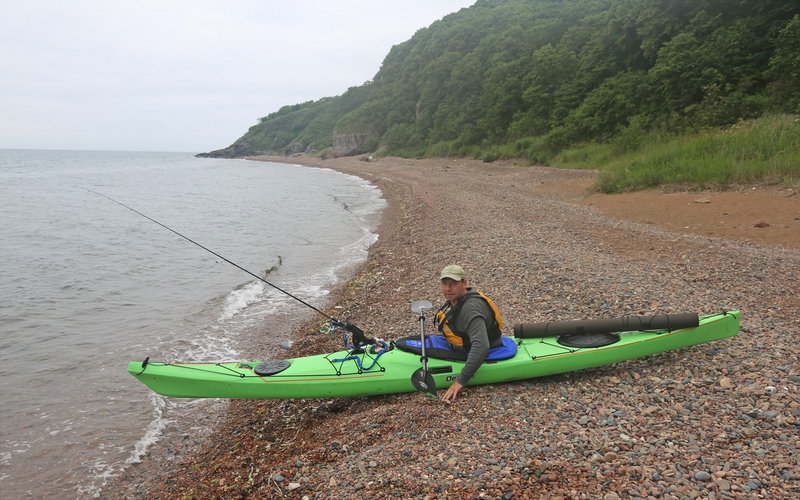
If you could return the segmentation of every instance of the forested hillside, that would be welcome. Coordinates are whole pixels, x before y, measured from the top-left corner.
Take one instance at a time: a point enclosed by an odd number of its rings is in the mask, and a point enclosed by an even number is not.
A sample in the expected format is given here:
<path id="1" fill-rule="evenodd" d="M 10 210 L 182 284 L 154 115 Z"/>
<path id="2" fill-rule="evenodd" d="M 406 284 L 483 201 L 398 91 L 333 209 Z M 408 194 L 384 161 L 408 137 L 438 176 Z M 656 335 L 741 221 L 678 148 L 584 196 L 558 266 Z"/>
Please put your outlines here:
<path id="1" fill-rule="evenodd" d="M 725 125 L 771 113 L 797 113 L 800 109 L 800 2 L 789 0 L 479 0 L 473 6 L 443 18 L 391 49 L 373 80 L 337 96 L 285 107 L 265 117 L 230 147 L 208 154 L 214 156 L 238 156 L 262 153 L 283 154 L 299 152 L 350 154 L 378 151 L 400 156 L 480 156 L 497 146 L 534 162 L 583 141 L 603 142 L 630 131 L 688 131 Z"/>

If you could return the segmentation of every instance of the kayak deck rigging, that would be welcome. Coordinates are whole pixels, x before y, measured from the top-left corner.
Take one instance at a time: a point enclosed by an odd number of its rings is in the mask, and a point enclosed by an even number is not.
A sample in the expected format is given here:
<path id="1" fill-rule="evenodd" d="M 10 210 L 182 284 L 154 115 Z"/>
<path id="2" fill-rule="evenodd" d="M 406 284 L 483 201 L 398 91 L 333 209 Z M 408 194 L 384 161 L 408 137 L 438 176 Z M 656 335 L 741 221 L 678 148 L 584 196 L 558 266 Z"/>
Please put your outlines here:
<path id="1" fill-rule="evenodd" d="M 384 341 L 376 340 L 375 342 L 382 347 L 377 353 L 371 353 L 372 349 L 364 349 L 363 346 L 354 346 L 350 354 L 346 357 L 338 359 L 330 359 L 331 354 L 324 357 L 335 367 L 335 363 L 340 363 L 340 368 L 346 361 L 354 361 L 358 368 L 358 374 L 371 370 L 377 364 L 381 372 L 385 371 L 385 367 L 379 366 L 378 359 L 389 350 L 394 349 L 394 344 L 388 344 Z M 363 367 L 363 360 L 368 357 L 372 362 L 367 368 Z M 335 370 L 340 374 L 339 368 Z M 374 354 L 374 357 L 370 356 Z"/>

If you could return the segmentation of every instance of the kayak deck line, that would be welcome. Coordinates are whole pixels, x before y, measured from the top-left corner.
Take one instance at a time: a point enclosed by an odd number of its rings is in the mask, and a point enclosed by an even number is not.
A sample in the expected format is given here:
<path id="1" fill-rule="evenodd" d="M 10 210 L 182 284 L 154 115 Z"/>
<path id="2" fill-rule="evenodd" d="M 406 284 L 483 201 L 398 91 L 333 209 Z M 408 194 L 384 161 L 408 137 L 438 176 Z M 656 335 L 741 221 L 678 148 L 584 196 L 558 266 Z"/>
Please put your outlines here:
<path id="1" fill-rule="evenodd" d="M 299 378 L 296 381 L 333 380 L 341 380 L 355 378 L 359 378 L 383 376 L 384 368 L 375 373 L 364 374 L 364 372 L 360 372 L 346 373 L 338 370 L 336 377 L 319 378 L 315 379 L 305 378 L 300 379 L 299 377 L 319 377 L 319 374 L 301 374 L 285 375 L 277 374 L 265 376 L 256 374 L 250 366 L 240 366 L 239 369 L 243 370 L 247 370 L 252 374 L 237 372 L 225 365 L 241 365 L 241 362 L 198 363 L 149 362 L 147 366 L 156 367 L 167 367 L 184 368 L 221 376 L 228 376 L 236 378 L 249 378 L 253 379 L 258 378 L 268 382 L 272 382 L 266 378 L 275 379 L 281 379 L 282 382 L 293 382 L 292 378 Z M 219 367 L 228 370 L 228 372 L 224 372 L 200 368 L 198 368 L 203 366 L 212 367 Z"/>
<path id="2" fill-rule="evenodd" d="M 196 362 L 151 362 L 148 357 L 142 364 L 142 373 L 148 365 L 157 366 L 171 366 L 178 367 L 222 375 L 226 375 L 226 373 L 200 367 L 218 367 L 229 371 L 228 375 L 239 378 L 254 377 L 262 378 L 266 376 L 273 378 L 304 376 L 302 375 L 280 375 L 280 372 L 267 375 L 260 374 L 255 371 L 254 363 L 250 363 L 238 361 Z M 335 371 L 337 376 L 360 374 L 372 370 L 376 365 L 381 373 L 387 369 L 378 363 L 379 358 L 390 349 L 385 342 L 381 342 L 383 349 L 377 353 L 371 353 L 365 350 L 357 353 L 355 348 L 347 352 L 346 357 L 339 359 L 329 359 L 338 353 L 325 354 L 325 359 L 329 362 Z M 353 361 L 358 369 L 355 373 L 345 372 L 342 367 L 349 361 Z M 364 360 L 372 361 L 369 367 L 363 369 L 362 364 Z M 236 371 L 236 369 L 249 371 L 252 375 Z M 235 369 L 227 365 L 236 365 Z"/>
<path id="3" fill-rule="evenodd" d="M 265 383 L 286 382 L 306 382 L 323 381 L 344 380 L 368 378 L 382 377 L 386 375 L 382 373 L 376 373 L 376 374 L 348 375 L 324 378 L 317 378 L 299 379 L 293 380 L 288 378 L 279 380 L 267 380 L 263 377 L 259 376 Z"/>

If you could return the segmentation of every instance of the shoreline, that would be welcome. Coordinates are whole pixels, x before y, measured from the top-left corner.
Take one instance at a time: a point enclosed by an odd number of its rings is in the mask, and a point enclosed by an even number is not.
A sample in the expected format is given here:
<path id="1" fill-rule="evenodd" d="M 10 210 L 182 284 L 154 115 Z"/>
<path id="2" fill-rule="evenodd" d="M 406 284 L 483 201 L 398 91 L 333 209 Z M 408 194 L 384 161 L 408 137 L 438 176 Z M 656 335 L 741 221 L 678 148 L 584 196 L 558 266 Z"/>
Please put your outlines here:
<path id="1" fill-rule="evenodd" d="M 414 394 L 324 400 L 232 401 L 222 423 L 199 449 L 178 451 L 166 464 L 139 464 L 104 492 L 103 498 L 181 497 L 245 497 L 374 498 L 397 492 L 403 495 L 456 498 L 478 496 L 578 498 L 582 497 L 753 495 L 789 496 L 799 491 L 797 453 L 789 438 L 800 426 L 798 351 L 789 334 L 800 327 L 798 299 L 789 291 L 799 289 L 800 255 L 797 249 L 663 231 L 657 226 L 610 219 L 583 205 L 575 186 L 590 183 L 593 173 L 448 159 L 430 160 L 381 159 L 370 163 L 353 158 L 326 160 L 293 157 L 259 159 L 328 168 L 362 177 L 379 186 L 387 201 L 377 240 L 351 280 L 335 290 L 329 307 L 340 306 L 336 314 L 390 340 L 416 327 L 406 304 L 415 299 L 439 300 L 435 274 L 445 263 L 462 262 L 477 284 L 498 302 L 508 324 L 543 319 L 620 315 L 722 307 L 743 309 L 743 332 L 736 338 L 580 372 L 514 383 L 472 387 L 452 406 Z M 309 334 L 317 325 L 316 317 L 298 328 L 291 357 L 337 349 L 340 340 Z"/>
<path id="2" fill-rule="evenodd" d="M 725 190 L 702 191 L 648 190 L 607 195 L 591 191 L 597 171 L 551 169 L 556 171 L 581 172 L 586 174 L 565 182 L 559 179 L 544 181 L 537 187 L 539 191 L 572 203 L 595 208 L 606 217 L 652 225 L 670 232 L 695 234 L 737 240 L 745 240 L 766 245 L 800 250 L 800 188 L 788 188 L 776 185 L 735 186 Z M 359 164 L 367 163 L 356 157 L 348 157 L 324 160 L 307 156 L 280 157 L 268 156 L 256 156 L 246 158 L 255 161 L 270 161 L 333 169 L 364 177 Z M 412 164 L 421 163 L 459 163 L 484 164 L 481 160 L 447 159 L 412 160 L 391 157 L 388 161 Z M 517 166 L 515 161 L 501 161 L 488 165 Z"/>

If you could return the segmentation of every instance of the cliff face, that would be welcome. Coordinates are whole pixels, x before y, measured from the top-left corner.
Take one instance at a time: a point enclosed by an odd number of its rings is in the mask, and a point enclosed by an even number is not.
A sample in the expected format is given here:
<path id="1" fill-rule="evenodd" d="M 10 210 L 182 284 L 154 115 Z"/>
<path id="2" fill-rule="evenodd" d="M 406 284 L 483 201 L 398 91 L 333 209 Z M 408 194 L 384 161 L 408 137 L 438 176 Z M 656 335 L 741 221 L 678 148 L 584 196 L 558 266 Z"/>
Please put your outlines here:
<path id="1" fill-rule="evenodd" d="M 377 140 L 379 136 L 372 133 L 353 133 L 351 134 L 338 134 L 333 136 L 333 154 L 339 156 L 344 156 L 362 153 L 368 150 L 367 145 L 373 140 Z"/>
<path id="2" fill-rule="evenodd" d="M 239 158 L 259 154 L 253 147 L 252 143 L 237 141 L 229 147 L 209 152 L 196 154 L 195 157 L 212 158 Z"/>
<path id="3" fill-rule="evenodd" d="M 233 158 L 263 154 L 282 154 L 287 156 L 299 153 L 314 153 L 316 150 L 299 142 L 292 142 L 281 151 L 261 151 L 248 141 L 237 141 L 229 147 L 205 153 L 195 155 L 199 157 Z M 333 143 L 331 151 L 334 156 L 347 156 L 359 154 L 374 149 L 375 142 L 379 139 L 380 135 L 372 132 L 363 132 L 361 133 L 338 134 L 333 135 Z"/>

